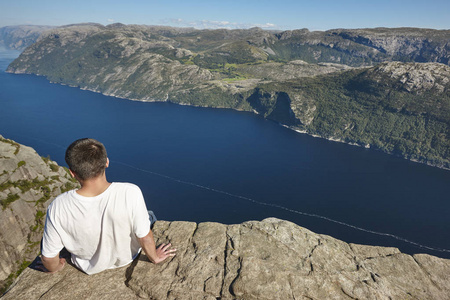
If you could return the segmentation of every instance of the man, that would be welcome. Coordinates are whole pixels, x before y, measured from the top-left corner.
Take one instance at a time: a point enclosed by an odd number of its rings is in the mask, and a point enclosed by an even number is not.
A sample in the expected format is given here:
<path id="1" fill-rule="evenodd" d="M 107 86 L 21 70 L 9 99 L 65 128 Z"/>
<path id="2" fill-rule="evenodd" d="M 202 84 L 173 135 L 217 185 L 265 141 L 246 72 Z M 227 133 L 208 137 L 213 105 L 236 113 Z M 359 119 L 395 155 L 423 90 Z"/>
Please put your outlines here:
<path id="1" fill-rule="evenodd" d="M 167 258 L 175 255 L 176 249 L 172 249 L 170 244 L 163 244 L 156 249 L 152 232 L 150 228 L 151 224 L 146 206 L 141 190 L 135 185 L 128 183 L 107 182 L 105 171 L 109 163 L 104 145 L 96 140 L 84 138 L 73 142 L 66 151 L 65 160 L 69 167 L 70 174 L 80 182 L 81 188 L 77 190 L 71 190 L 57 197 L 48 207 L 42 245 L 42 262 L 48 272 L 56 272 L 62 269 L 65 264 L 64 258 L 59 258 L 59 253 L 64 247 L 70 252 L 72 263 L 87 274 L 94 274 L 104 270 L 128 265 L 139 253 L 143 249 L 147 257 L 154 263 L 162 262 Z"/>

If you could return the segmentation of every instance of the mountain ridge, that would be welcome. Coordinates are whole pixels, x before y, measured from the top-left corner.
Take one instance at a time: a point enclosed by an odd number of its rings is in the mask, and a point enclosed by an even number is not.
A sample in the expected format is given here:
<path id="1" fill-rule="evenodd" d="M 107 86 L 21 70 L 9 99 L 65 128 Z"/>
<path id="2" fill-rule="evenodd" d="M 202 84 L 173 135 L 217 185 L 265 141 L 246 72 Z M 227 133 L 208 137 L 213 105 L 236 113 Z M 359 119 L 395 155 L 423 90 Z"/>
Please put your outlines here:
<path id="1" fill-rule="evenodd" d="M 35 42 L 43 32 L 52 28 L 55 26 L 37 25 L 19 25 L 17 26 L 6 26 L 0 28 L 0 45 L 2 45 L 8 49 L 20 50 L 24 49 Z"/>
<path id="2" fill-rule="evenodd" d="M 53 82 L 62 83 L 113 96 L 142 101 L 169 101 L 180 104 L 211 107 L 222 107 L 255 112 L 298 131 L 330 139 L 377 149 L 413 160 L 444 168 L 450 168 L 450 122 L 449 118 L 450 104 L 450 68 L 447 64 L 450 56 L 450 30 L 439 30 L 408 28 L 392 29 L 361 29 L 349 30 L 339 29 L 322 32 L 311 32 L 306 29 L 273 33 L 258 28 L 230 30 L 208 30 L 117 24 L 106 26 L 98 24 L 69 25 L 48 31 L 22 53 L 8 68 L 8 72 L 43 75 Z"/>

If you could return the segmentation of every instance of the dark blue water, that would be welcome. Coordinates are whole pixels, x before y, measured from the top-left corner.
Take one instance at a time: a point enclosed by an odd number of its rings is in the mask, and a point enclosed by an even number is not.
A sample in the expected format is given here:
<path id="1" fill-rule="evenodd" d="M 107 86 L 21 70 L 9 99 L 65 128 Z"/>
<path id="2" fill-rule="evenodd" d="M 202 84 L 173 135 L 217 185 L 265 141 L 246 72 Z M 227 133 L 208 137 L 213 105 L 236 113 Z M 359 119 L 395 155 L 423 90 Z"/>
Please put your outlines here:
<path id="1" fill-rule="evenodd" d="M 94 137 L 106 145 L 111 164 L 107 174 L 110 181 L 128 181 L 138 184 L 142 189 L 149 208 L 155 211 L 160 220 L 215 221 L 229 224 L 252 220 L 259 220 L 272 216 L 292 221 L 315 232 L 330 235 L 348 242 L 397 247 L 408 253 L 425 253 L 450 258 L 450 252 L 423 248 L 398 239 L 399 237 L 434 248 L 450 249 L 450 183 L 450 172 L 407 161 L 378 152 L 299 134 L 253 114 L 228 110 L 197 108 L 166 103 L 143 103 L 109 97 L 71 87 L 52 84 L 42 77 L 3 73 L 7 66 L 19 53 L 4 51 L 0 53 L 0 135 L 33 147 L 41 156 L 49 156 L 64 166 L 64 150 L 73 140 L 84 137 Z M 394 235 L 381 235 L 361 229 Z M 333 222 L 323 217 L 351 225 Z"/>

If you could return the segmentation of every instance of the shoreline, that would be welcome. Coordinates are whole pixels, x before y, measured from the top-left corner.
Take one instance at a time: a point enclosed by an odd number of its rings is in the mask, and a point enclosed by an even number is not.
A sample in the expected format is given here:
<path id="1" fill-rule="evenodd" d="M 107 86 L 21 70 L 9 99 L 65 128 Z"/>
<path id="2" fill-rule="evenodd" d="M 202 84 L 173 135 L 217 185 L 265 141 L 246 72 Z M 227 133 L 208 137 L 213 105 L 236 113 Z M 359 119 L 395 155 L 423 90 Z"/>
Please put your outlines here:
<path id="1" fill-rule="evenodd" d="M 165 100 L 153 99 L 149 98 L 145 99 L 127 98 L 111 93 L 102 92 L 92 88 L 83 87 L 62 83 L 55 82 L 48 80 L 45 75 L 31 73 L 21 72 L 13 72 L 5 70 L 5 73 L 23 75 L 32 75 L 36 76 L 43 77 L 51 84 L 57 84 L 79 89 L 80 90 L 92 92 L 100 94 L 105 96 L 112 97 L 123 100 L 153 103 L 169 103 L 182 106 L 187 106 L 200 108 L 221 109 L 228 109 L 240 112 L 247 112 L 261 115 L 254 110 L 247 110 L 239 109 L 228 107 L 224 107 L 216 106 L 218 107 L 197 105 L 186 103 L 178 103 L 168 100 L 168 94 Z M 450 168 L 445 167 L 436 165 L 426 162 L 420 161 L 416 159 L 412 159 L 386 152 L 375 148 L 369 144 L 361 145 L 357 143 L 351 142 L 347 142 L 339 138 L 331 137 L 329 138 L 314 134 L 309 133 L 305 130 L 301 130 L 297 128 L 290 126 L 274 121 L 279 125 L 286 128 L 294 131 L 301 134 L 305 134 L 312 137 L 317 138 L 323 139 L 334 142 L 337 142 L 349 145 L 377 151 L 412 162 L 417 163 L 436 168 L 448 171 L 450 171 Z"/>

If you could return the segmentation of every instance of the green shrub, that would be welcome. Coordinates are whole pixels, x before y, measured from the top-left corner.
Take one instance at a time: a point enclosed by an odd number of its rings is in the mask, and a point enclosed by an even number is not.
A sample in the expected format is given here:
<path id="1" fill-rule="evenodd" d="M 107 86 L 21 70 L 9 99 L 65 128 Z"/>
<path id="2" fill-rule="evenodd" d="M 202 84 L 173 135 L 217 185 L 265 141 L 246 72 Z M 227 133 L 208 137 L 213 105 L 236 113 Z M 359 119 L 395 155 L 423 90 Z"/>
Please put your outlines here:
<path id="1" fill-rule="evenodd" d="M 0 199 L 0 202 L 2 206 L 2 209 L 5 210 L 9 205 L 10 204 L 15 201 L 21 198 L 20 197 L 18 194 L 8 194 L 7 198 L 5 199 Z"/>
<path id="2" fill-rule="evenodd" d="M 59 170 L 59 166 L 55 164 L 49 164 L 50 169 L 54 172 L 57 172 Z"/>

